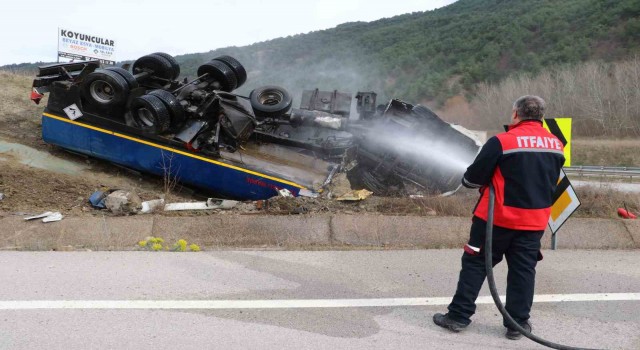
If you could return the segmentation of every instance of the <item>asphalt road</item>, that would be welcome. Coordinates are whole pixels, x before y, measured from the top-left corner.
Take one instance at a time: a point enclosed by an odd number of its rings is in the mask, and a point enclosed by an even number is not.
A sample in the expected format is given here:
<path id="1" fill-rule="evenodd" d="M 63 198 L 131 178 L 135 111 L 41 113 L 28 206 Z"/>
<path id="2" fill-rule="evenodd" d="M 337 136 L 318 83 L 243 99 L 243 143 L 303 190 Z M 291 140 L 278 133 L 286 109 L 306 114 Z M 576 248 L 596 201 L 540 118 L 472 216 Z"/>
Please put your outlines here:
<path id="1" fill-rule="evenodd" d="M 254 251 L 179 253 L 127 252 L 0 252 L 0 349 L 405 349 L 538 349 L 542 347 L 526 339 L 515 341 L 505 339 L 501 319 L 493 304 L 480 304 L 471 326 L 461 334 L 450 333 L 434 325 L 431 320 L 433 313 L 444 310 L 455 288 L 461 250 L 421 250 L 411 251 L 301 252 L 258 252 Z M 601 293 L 640 293 L 640 254 L 635 251 L 547 251 L 539 267 L 536 294 L 542 300 L 565 295 L 588 294 L 593 301 L 535 302 L 532 314 L 534 333 L 554 341 L 571 345 L 613 349 L 640 349 L 640 300 L 627 294 L 618 301 L 601 300 Z M 506 267 L 503 262 L 497 268 L 498 287 L 503 291 Z M 490 295 L 485 287 L 480 296 Z"/>

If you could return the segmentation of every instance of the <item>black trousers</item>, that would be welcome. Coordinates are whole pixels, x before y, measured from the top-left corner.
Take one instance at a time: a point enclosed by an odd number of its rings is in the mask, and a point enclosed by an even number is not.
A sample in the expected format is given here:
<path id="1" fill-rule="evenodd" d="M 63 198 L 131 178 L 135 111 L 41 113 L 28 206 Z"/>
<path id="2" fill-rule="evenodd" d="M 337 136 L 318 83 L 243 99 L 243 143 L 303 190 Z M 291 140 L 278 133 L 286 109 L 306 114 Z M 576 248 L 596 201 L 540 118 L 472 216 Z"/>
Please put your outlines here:
<path id="1" fill-rule="evenodd" d="M 519 325 L 528 320 L 533 301 L 537 261 L 543 259 L 540 251 L 541 241 L 544 231 L 528 231 L 508 229 L 494 226 L 492 250 L 493 266 L 499 263 L 505 256 L 508 266 L 506 302 L 505 308 Z M 479 252 L 475 252 L 467 247 L 462 257 L 462 266 L 456 292 L 451 303 L 448 307 L 450 318 L 464 324 L 471 323 L 470 317 L 475 313 L 476 307 L 475 302 L 486 277 L 485 260 L 483 247 L 486 235 L 486 222 L 474 216 L 470 234 L 469 246 L 481 248 Z M 506 321 L 502 321 L 506 327 Z"/>

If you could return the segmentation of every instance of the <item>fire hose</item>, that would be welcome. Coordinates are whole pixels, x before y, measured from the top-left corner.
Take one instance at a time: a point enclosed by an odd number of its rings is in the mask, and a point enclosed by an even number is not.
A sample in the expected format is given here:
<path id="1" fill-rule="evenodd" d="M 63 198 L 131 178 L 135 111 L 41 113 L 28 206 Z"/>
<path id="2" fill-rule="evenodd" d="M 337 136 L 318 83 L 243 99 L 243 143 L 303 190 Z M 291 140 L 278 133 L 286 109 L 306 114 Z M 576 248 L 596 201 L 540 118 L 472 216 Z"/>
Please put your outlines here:
<path id="1" fill-rule="evenodd" d="M 490 183 L 489 190 L 489 199 L 488 216 L 485 243 L 485 260 L 487 280 L 492 297 L 496 306 L 511 328 L 516 330 L 526 337 L 537 343 L 550 348 L 562 350 L 598 350 L 596 349 L 592 349 L 568 346 L 551 342 L 535 335 L 525 329 L 514 320 L 505 308 L 501 301 L 496 287 L 493 273 L 492 254 L 492 240 L 494 215 L 495 197 L 495 191 L 493 185 Z"/>

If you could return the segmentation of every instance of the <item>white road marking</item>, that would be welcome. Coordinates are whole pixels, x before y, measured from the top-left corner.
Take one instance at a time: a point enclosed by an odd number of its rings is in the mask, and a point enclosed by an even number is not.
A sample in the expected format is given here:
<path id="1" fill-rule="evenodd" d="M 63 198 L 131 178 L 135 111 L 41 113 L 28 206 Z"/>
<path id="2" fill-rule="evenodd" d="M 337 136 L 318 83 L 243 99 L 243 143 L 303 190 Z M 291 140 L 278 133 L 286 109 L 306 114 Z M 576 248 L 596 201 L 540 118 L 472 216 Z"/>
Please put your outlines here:
<path id="1" fill-rule="evenodd" d="M 424 298 L 389 298 L 367 299 L 311 299 L 269 300 L 24 300 L 0 301 L 0 310 L 60 309 L 266 309 L 325 308 L 381 307 L 420 306 L 435 306 L 448 305 L 452 297 L 426 297 Z M 599 294 L 557 294 L 537 295 L 534 299 L 535 303 L 614 301 L 640 301 L 640 293 L 603 293 Z M 491 296 L 482 296 L 477 299 L 477 304 L 493 304 Z M 502 296 L 503 303 L 505 298 Z"/>

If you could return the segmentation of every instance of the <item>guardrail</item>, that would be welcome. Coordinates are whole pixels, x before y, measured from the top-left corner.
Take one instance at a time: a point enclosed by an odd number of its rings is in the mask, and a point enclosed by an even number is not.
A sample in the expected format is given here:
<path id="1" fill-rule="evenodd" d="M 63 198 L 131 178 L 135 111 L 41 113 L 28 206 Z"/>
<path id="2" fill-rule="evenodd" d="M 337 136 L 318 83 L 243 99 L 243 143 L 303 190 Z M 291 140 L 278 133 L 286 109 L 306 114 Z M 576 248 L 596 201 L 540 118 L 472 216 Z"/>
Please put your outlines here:
<path id="1" fill-rule="evenodd" d="M 575 166 L 571 167 L 565 167 L 564 169 L 565 173 L 570 174 L 574 174 L 582 176 L 604 176 L 623 177 L 627 177 L 631 178 L 636 177 L 640 177 L 640 167 L 620 167 L 598 166 Z"/>

